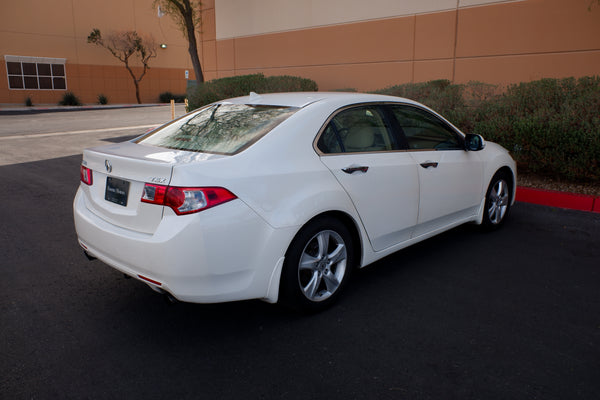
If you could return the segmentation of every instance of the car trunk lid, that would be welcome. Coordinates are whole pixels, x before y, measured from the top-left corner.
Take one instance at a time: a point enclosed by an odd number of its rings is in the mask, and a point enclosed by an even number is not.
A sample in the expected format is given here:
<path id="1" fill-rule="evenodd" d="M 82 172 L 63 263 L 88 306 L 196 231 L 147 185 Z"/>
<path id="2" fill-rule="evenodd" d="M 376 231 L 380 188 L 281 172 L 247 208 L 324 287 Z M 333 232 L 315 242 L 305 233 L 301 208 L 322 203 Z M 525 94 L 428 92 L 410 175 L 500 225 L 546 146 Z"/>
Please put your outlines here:
<path id="1" fill-rule="evenodd" d="M 151 234 L 155 231 L 163 216 L 163 207 L 152 204 L 143 203 L 141 200 L 145 184 L 150 183 L 161 185 L 168 185 L 171 180 L 173 166 L 182 160 L 189 152 L 174 151 L 150 146 L 139 145 L 131 142 L 115 144 L 84 150 L 82 165 L 92 170 L 93 181 L 91 185 L 82 184 L 87 208 L 100 218 L 119 227 L 143 233 Z M 193 158 L 193 154 L 187 158 Z"/>

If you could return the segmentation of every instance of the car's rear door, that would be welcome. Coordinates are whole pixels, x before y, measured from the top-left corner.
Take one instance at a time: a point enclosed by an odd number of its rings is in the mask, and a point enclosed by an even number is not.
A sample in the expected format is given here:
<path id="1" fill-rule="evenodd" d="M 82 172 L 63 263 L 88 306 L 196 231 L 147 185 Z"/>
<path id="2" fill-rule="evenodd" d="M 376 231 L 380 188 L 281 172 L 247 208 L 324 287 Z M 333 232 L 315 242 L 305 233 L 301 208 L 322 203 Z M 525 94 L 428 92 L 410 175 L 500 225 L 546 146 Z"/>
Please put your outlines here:
<path id="1" fill-rule="evenodd" d="M 321 156 L 321 160 L 330 170 L 349 195 L 357 210 L 374 250 L 379 251 L 411 238 L 413 229 L 417 222 L 419 198 L 419 187 L 417 166 L 408 152 L 402 151 L 390 129 L 389 119 L 379 106 L 371 104 L 354 106 L 341 110 L 332 117 L 321 134 L 317 142 L 317 149 Z"/>

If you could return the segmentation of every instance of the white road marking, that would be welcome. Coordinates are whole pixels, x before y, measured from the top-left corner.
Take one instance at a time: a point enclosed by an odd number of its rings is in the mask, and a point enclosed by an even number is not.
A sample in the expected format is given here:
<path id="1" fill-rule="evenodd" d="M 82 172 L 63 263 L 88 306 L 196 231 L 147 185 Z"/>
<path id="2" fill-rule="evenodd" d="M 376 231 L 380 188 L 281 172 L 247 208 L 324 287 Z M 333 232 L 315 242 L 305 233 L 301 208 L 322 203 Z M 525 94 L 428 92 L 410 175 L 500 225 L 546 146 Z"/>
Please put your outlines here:
<path id="1" fill-rule="evenodd" d="M 97 129 L 62 132 L 43 133 L 37 134 L 16 135 L 0 137 L 0 141 L 4 140 L 25 139 L 30 139 L 49 137 L 90 133 L 117 131 L 137 129 L 150 128 L 156 127 L 161 124 L 152 124 L 150 125 L 142 125 L 122 127 Z"/>

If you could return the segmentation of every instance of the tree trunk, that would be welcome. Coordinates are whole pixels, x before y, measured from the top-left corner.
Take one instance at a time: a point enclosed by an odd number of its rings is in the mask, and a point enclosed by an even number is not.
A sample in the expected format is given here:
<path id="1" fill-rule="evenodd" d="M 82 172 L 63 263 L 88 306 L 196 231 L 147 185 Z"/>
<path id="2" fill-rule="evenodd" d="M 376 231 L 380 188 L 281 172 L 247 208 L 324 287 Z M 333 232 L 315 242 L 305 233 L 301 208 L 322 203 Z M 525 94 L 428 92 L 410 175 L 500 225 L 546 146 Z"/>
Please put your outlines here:
<path id="1" fill-rule="evenodd" d="M 200 61 L 198 55 L 197 45 L 197 41 L 195 35 L 195 27 L 194 22 L 192 18 L 191 7 L 189 0 L 184 0 L 184 6 L 189 12 L 183 12 L 188 39 L 188 51 L 190 55 L 194 70 L 197 82 L 204 82 L 204 78 Z M 198 12 L 202 12 L 199 9 Z"/>
<path id="2" fill-rule="evenodd" d="M 136 95 L 137 103 L 140 104 L 142 103 L 140 97 L 139 89 L 139 85 L 138 81 L 134 79 L 134 82 L 136 91 Z"/>
<path id="3" fill-rule="evenodd" d="M 193 42 L 191 38 L 189 41 L 189 46 L 188 51 L 190 55 L 192 62 L 197 82 L 204 82 L 204 78 L 202 70 L 200 61 L 198 56 L 197 45 L 195 35 L 192 34 Z"/>
<path id="4" fill-rule="evenodd" d="M 136 92 L 136 99 L 138 104 L 141 104 L 141 101 L 139 91 L 139 82 L 131 68 L 129 66 L 128 62 L 125 61 L 125 66 L 133 80 L 135 86 Z"/>

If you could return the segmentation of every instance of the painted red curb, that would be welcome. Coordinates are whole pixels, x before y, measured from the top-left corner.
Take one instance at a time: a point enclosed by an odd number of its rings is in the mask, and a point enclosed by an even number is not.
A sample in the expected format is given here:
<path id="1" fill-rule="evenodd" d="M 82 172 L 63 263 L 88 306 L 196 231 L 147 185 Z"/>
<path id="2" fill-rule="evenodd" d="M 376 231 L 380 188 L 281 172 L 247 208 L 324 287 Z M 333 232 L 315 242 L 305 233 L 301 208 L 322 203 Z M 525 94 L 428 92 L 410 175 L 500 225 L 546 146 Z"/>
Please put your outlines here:
<path id="1" fill-rule="evenodd" d="M 555 207 L 591 212 L 596 212 L 600 213 L 600 197 L 563 192 L 528 188 L 518 186 L 516 194 L 516 201 Z"/>

